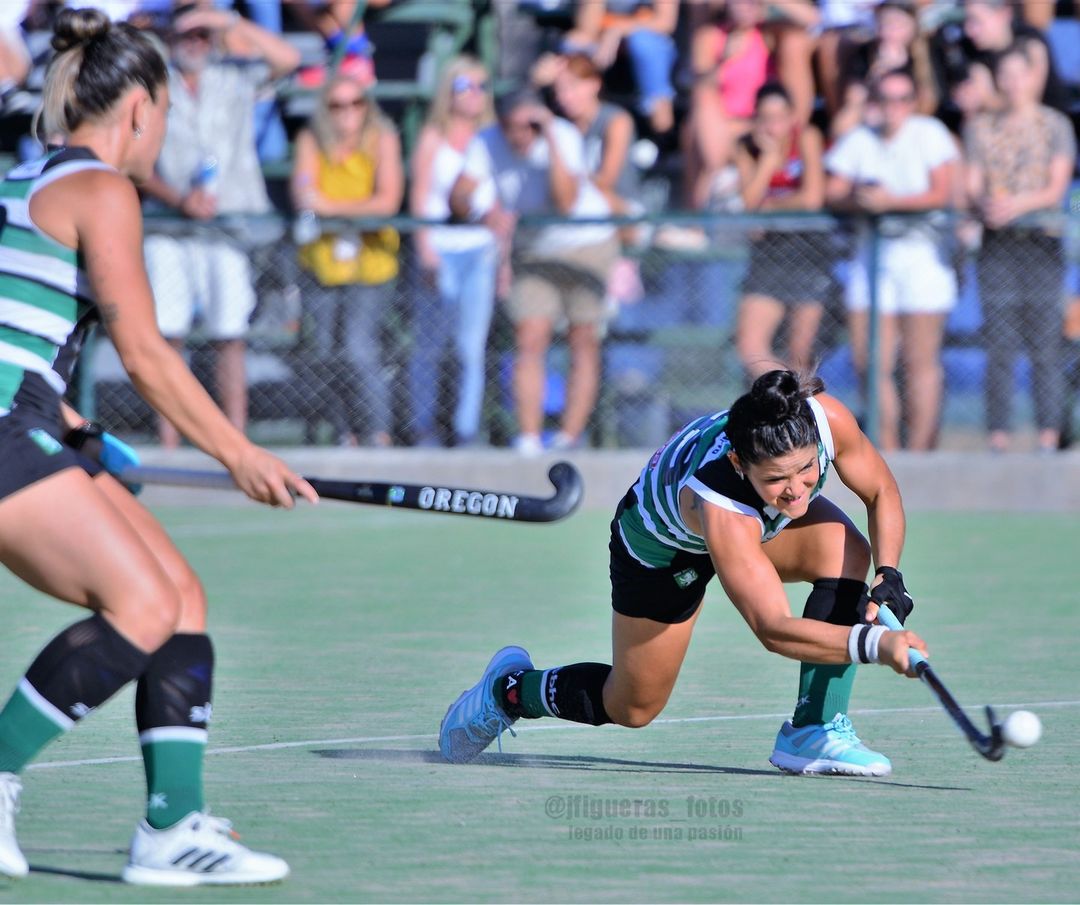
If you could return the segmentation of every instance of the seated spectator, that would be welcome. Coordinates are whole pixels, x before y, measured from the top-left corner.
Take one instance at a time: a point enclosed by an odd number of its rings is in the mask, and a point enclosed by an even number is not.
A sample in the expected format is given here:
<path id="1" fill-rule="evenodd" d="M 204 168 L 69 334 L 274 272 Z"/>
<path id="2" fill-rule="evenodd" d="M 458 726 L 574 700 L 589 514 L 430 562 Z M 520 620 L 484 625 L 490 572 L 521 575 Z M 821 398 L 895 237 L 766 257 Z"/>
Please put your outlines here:
<path id="1" fill-rule="evenodd" d="M 154 177 L 143 186 L 146 195 L 193 221 L 207 221 L 224 214 L 264 214 L 272 210 L 254 146 L 254 107 L 258 90 L 269 79 L 294 70 L 299 56 L 287 41 L 228 11 L 179 6 L 167 38 L 170 58 L 170 100 L 168 131 Z M 245 336 L 256 299 L 246 250 L 223 233 L 205 233 L 183 236 L 150 234 L 145 241 L 146 264 L 156 300 L 159 325 L 164 336 L 180 349 L 197 316 L 217 353 L 216 386 L 222 408 L 236 426 L 243 429 L 247 419 L 247 387 L 245 369 Z M 249 59 L 225 58 L 214 50 L 235 30 L 253 50 Z M 160 439 L 165 447 L 177 446 L 180 438 L 170 423 L 160 423 Z"/>
<path id="2" fill-rule="evenodd" d="M 574 27 L 565 37 L 569 51 L 587 51 L 601 73 L 612 65 L 621 49 L 628 56 L 639 94 L 639 106 L 641 113 L 648 117 L 651 129 L 657 135 L 668 133 L 674 126 L 674 88 L 672 82 L 672 71 L 676 57 L 676 47 L 672 36 L 678 21 L 678 0 L 597 0 L 578 4 Z"/>
<path id="3" fill-rule="evenodd" d="M 756 92 L 777 73 L 763 32 L 764 8 L 763 0 L 728 0 L 719 19 L 701 25 L 692 36 L 691 63 L 694 82 L 691 97 L 691 108 L 684 132 L 685 167 L 689 205 L 696 209 L 709 207 L 717 178 L 733 162 L 735 142 L 750 129 Z"/>
<path id="4" fill-rule="evenodd" d="M 947 313 L 955 306 L 957 294 L 956 276 L 941 234 L 926 217 L 873 226 L 877 231 L 878 376 L 879 446 L 887 451 L 901 446 L 901 405 L 893 374 L 899 352 L 904 374 L 905 392 L 903 402 L 906 448 L 926 451 L 936 444 L 942 395 L 941 345 Z M 862 125 L 847 133 L 826 155 L 826 202 L 838 210 L 873 215 L 895 212 L 925 212 L 948 207 L 953 197 L 957 150 L 951 135 L 938 120 L 916 114 L 916 86 L 909 72 L 899 71 L 885 75 L 874 86 L 873 99 L 881 112 L 881 127 L 875 130 Z M 865 384 L 869 365 L 870 234 L 863 228 L 859 251 L 850 268 L 847 300 L 851 344 L 856 369 Z"/>
<path id="5" fill-rule="evenodd" d="M 320 378 L 319 403 L 334 430 L 339 446 L 391 446 L 392 434 L 389 387 L 381 349 L 380 327 L 393 298 L 393 286 L 399 270 L 399 235 L 391 227 L 362 232 L 345 225 L 333 225 L 301 245 L 299 259 L 303 273 L 301 289 L 305 319 L 305 331 L 313 372 Z M 295 208 L 320 218 L 390 217 L 399 211 L 404 193 L 404 172 L 400 140 L 394 127 L 365 92 L 363 81 L 339 73 L 324 86 L 310 126 L 298 133 L 290 188 Z"/>
<path id="6" fill-rule="evenodd" d="M 843 45 L 857 44 L 872 38 L 875 30 L 873 9 L 880 0 L 819 0 L 820 14 L 819 31 L 815 55 L 817 84 L 824 103 L 827 117 L 830 121 L 841 107 L 843 102 L 843 90 L 841 66 Z"/>
<path id="7" fill-rule="evenodd" d="M 23 85 L 30 70 L 32 60 L 22 32 L 22 24 L 34 0 L 17 0 L 0 4 L 0 114 L 2 114 L 10 96 Z"/>
<path id="8" fill-rule="evenodd" d="M 984 223 L 983 241 L 976 262 L 987 349 L 986 408 L 990 449 L 1004 452 L 1010 444 L 1014 359 L 1019 351 L 1026 352 L 1032 364 L 1032 388 L 1039 449 L 1050 452 L 1058 447 L 1064 392 L 1061 322 L 1064 288 L 1064 254 L 1059 227 L 1024 219 L 1028 215 L 1058 211 L 1068 190 L 1076 157 L 1076 141 L 1068 118 L 1040 102 L 1043 68 L 1028 44 L 1018 44 L 997 58 L 994 76 L 1005 107 L 974 118 L 966 133 L 968 194 Z"/>
<path id="9" fill-rule="evenodd" d="M 909 0 L 883 0 L 875 9 L 875 32 L 873 37 L 859 42 L 844 42 L 841 46 L 842 59 L 841 64 L 842 107 L 830 121 L 830 135 L 835 140 L 863 121 L 869 93 L 869 84 L 888 72 L 903 69 L 911 74 L 917 86 L 917 114 L 932 115 L 939 104 L 926 39 L 920 32 L 915 5 Z"/>
<path id="10" fill-rule="evenodd" d="M 323 38 L 329 55 L 338 56 L 345 62 L 348 75 L 366 87 L 375 81 L 374 63 L 373 58 L 375 49 L 366 32 L 362 16 L 356 17 L 357 0 L 302 0 L 292 5 L 291 12 L 310 30 L 317 31 Z M 299 76 L 300 84 L 306 88 L 318 88 L 326 78 L 327 70 L 322 66 L 302 70 Z M 381 8 L 389 5 L 394 0 L 367 0 L 364 8 Z"/>
<path id="11" fill-rule="evenodd" d="M 455 446 L 478 442 L 485 385 L 485 352 L 494 303 L 497 250 L 492 232 L 483 226 L 461 225 L 443 228 L 419 228 L 413 241 L 422 278 L 415 300 L 414 345 L 409 368 L 416 445 L 425 446 L 443 445 L 438 433 L 436 401 L 438 397 L 440 369 L 448 347 L 452 347 L 457 367 L 457 390 L 452 419 Z M 447 220 L 450 216 L 450 192 L 464 165 L 466 150 L 478 130 L 494 120 L 489 74 L 475 58 L 463 57 L 451 62 L 444 72 L 410 162 L 410 213 L 417 218 Z"/>
<path id="12" fill-rule="evenodd" d="M 829 287 L 831 262 L 826 235 L 820 233 L 767 231 L 751 242 L 749 270 L 744 280 L 738 312 L 735 341 L 738 354 L 750 381 L 770 370 L 782 368 L 811 371 L 815 341 L 823 310 L 823 300 Z M 824 177 L 821 135 L 815 127 L 798 123 L 790 97 L 779 83 L 768 83 L 758 92 L 754 125 L 735 150 L 743 201 L 747 212 L 818 211 L 824 202 Z M 788 321 L 786 356 L 778 357 L 772 349 L 773 338 L 786 317 Z"/>
<path id="13" fill-rule="evenodd" d="M 1046 37 L 1038 28 L 1015 18 L 1013 3 L 1008 0 L 964 0 L 963 34 L 942 28 L 932 46 L 939 78 L 951 79 L 964 76 L 967 64 L 978 63 L 991 72 L 995 70 L 997 59 L 1017 42 L 1023 43 L 1028 51 L 1039 87 L 1039 95 L 1043 104 L 1067 113 L 1069 101 L 1068 93 L 1056 70 Z M 940 93 L 945 94 L 950 86 L 946 85 Z M 998 107 L 1005 102 L 999 96 Z"/>
<path id="14" fill-rule="evenodd" d="M 782 73 L 778 57 L 773 51 L 784 34 L 798 28 L 804 29 L 817 18 L 810 0 L 795 0 L 780 7 L 767 7 L 763 0 L 727 0 L 720 18 L 700 25 L 692 36 L 691 62 L 694 84 L 691 96 L 691 109 L 683 138 L 688 199 L 691 207 L 700 209 L 712 206 L 719 183 L 725 182 L 725 170 L 733 164 L 736 140 L 750 129 L 756 93 L 767 80 L 780 78 L 793 98 L 804 99 L 812 83 L 809 51 L 805 56 L 805 72 L 794 65 L 792 54 L 787 61 L 787 73 Z M 794 101 L 797 117 L 802 121 L 809 118 L 809 103 Z M 771 12 L 778 17 L 771 27 L 766 16 Z"/>
<path id="15" fill-rule="evenodd" d="M 553 116 L 533 91 L 523 90 L 498 99 L 498 124 L 480 131 L 467 150 L 465 166 L 451 193 L 451 207 L 457 216 L 484 220 L 513 251 L 502 283 L 509 286 L 508 312 L 515 325 L 517 351 L 512 385 L 520 430 L 514 447 L 525 456 L 542 452 L 543 407 L 546 382 L 546 356 L 555 326 L 566 322 L 571 360 L 566 403 L 561 425 L 550 446 L 561 450 L 579 445 L 598 397 L 600 372 L 600 332 L 607 315 L 603 293 L 619 248 L 613 227 L 604 224 L 572 226 L 563 223 L 514 229 L 518 216 L 536 214 L 602 218 L 611 214 L 603 194 L 588 180 L 582 136 L 571 123 Z"/>

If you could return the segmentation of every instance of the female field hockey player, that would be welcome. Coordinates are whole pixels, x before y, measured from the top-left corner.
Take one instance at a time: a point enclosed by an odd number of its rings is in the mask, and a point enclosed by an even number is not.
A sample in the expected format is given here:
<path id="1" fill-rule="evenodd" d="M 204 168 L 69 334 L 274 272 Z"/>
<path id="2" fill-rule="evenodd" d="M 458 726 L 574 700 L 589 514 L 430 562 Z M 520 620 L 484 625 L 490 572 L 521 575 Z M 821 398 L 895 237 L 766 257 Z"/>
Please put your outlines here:
<path id="1" fill-rule="evenodd" d="M 36 657 L 0 714 L 0 874 L 18 878 L 29 871 L 13 832 L 23 768 L 45 745 L 134 679 L 137 683 L 135 712 L 148 784 L 147 814 L 135 831 L 124 879 L 140 885 L 184 885 L 271 882 L 287 876 L 289 866 L 280 858 L 251 851 L 236 842 L 228 822 L 204 811 L 201 773 L 209 719 L 213 652 L 206 630 L 206 598 L 199 580 L 153 516 L 104 469 L 75 449 L 83 435 L 77 416 L 60 404 L 88 325 L 99 316 L 139 393 L 193 443 L 226 465 L 239 487 L 258 502 L 290 507 L 293 492 L 315 503 L 315 491 L 275 457 L 252 444 L 226 420 L 158 330 L 142 255 L 142 223 L 135 183 L 150 175 L 164 136 L 169 101 L 165 63 L 149 38 L 93 9 L 67 10 L 57 18 L 41 113 L 44 134 L 65 141 L 38 160 L 18 166 L 1 182 L 0 275 L 0 562 L 33 587 L 93 612 L 55 637 Z"/>
<path id="2" fill-rule="evenodd" d="M 823 381 L 778 369 L 762 375 L 729 410 L 696 419 L 678 432 L 654 455 L 619 506 L 611 526 L 610 555 L 613 616 L 613 664 L 583 663 L 538 670 L 522 647 L 506 647 L 495 654 L 478 684 L 462 694 L 447 712 L 440 729 L 440 749 L 451 762 L 469 762 L 518 719 L 548 716 L 595 725 L 645 726 L 661 712 L 673 690 L 709 580 L 714 574 L 755 635 L 768 650 L 801 661 L 798 699 L 792 719 L 781 726 L 770 761 L 785 772 L 884 776 L 892 771 L 888 758 L 863 746 L 846 715 L 857 663 L 882 663 L 906 674 L 909 645 L 925 653 L 924 641 L 909 631 L 892 632 L 873 623 L 879 605 L 888 604 L 902 621 L 913 606 L 898 568 L 906 525 L 901 499 L 893 476 L 848 409 L 824 392 Z M 830 467 L 866 503 L 870 540 L 866 540 L 838 507 L 820 495 Z M 782 582 L 812 582 L 802 619 L 792 616 Z M 864 582 L 872 560 L 877 567 L 872 591 Z"/>

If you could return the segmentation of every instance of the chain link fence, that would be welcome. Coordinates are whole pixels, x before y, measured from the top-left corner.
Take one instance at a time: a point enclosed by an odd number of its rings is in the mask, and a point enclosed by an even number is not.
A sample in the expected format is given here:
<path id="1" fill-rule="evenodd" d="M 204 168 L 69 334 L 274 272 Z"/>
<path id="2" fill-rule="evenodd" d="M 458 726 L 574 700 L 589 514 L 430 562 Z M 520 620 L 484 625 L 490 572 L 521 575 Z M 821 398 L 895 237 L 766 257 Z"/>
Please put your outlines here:
<path id="1" fill-rule="evenodd" d="M 193 298 L 196 317 L 182 344 L 196 374 L 220 397 L 222 339 L 243 338 L 249 434 L 271 444 L 452 445 L 463 440 L 490 446 L 510 445 L 518 431 L 514 394 L 515 326 L 501 297 L 489 306 L 484 282 L 464 286 L 465 313 L 439 299 L 448 281 L 458 289 L 490 264 L 480 259 L 450 277 L 421 267 L 412 234 L 423 225 L 401 217 L 385 223 L 326 224 L 330 260 L 345 260 L 365 243 L 382 255 L 363 274 L 345 273 L 341 285 L 327 288 L 302 266 L 291 223 L 275 217 L 226 219 L 207 223 L 147 218 L 149 235 L 230 248 L 246 261 L 254 293 L 241 335 L 216 333 L 210 297 Z M 915 306 L 928 294 L 927 269 L 916 260 L 894 259 L 892 248 L 910 224 L 853 222 L 822 215 L 759 216 L 719 215 L 703 218 L 673 215 L 634 224 L 631 247 L 605 286 L 593 287 L 604 297 L 599 393 L 581 443 L 599 447 L 656 447 L 690 417 L 727 406 L 763 366 L 761 349 L 775 326 L 772 344 L 780 358 L 809 356 L 830 390 L 857 411 L 874 437 L 891 415 L 885 369 L 873 366 L 890 340 L 877 317 L 869 316 L 867 365 L 859 376 L 859 347 L 847 313 L 851 287 L 862 276 L 869 313 L 885 310 L 906 292 Z M 929 227 L 955 287 L 955 303 L 946 310 L 943 346 L 930 363 L 944 373 L 940 406 L 931 400 L 935 444 L 943 448 L 984 448 L 989 427 L 1013 427 L 1026 442 L 1047 419 L 1065 429 L 1080 395 L 1080 343 L 1063 339 L 1065 298 L 1080 295 L 1080 213 L 1043 226 L 978 238 L 969 226 L 944 220 Z M 134 392 L 108 339 L 99 332 L 92 340 L 76 382 L 77 405 L 127 440 L 153 444 L 160 434 L 153 414 Z M 546 436 L 554 435 L 567 402 L 571 355 L 565 323 L 556 321 L 542 389 Z M 899 443 L 909 443 L 927 385 L 901 352 L 896 357 Z M 219 294 L 233 302 L 246 293 L 204 262 L 200 280 L 186 272 L 183 297 Z M 159 299 L 179 297 L 175 287 L 158 287 Z M 889 278 L 908 277 L 908 286 L 888 286 Z M 919 341 L 904 333 L 901 348 Z M 570 283 L 581 274 L 567 264 Z"/>

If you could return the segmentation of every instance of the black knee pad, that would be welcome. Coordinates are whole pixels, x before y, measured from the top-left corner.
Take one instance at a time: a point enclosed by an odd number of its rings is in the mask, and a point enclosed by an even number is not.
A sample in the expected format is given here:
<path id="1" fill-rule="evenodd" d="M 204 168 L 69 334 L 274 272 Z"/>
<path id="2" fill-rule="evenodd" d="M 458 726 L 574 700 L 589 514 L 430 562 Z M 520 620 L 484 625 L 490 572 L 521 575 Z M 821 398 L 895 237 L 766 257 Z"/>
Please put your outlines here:
<path id="1" fill-rule="evenodd" d="M 824 578 L 816 580 L 804 607 L 803 618 L 812 619 L 836 625 L 851 626 L 860 622 L 859 609 L 864 598 L 868 598 L 868 587 L 865 582 L 843 578 Z"/>

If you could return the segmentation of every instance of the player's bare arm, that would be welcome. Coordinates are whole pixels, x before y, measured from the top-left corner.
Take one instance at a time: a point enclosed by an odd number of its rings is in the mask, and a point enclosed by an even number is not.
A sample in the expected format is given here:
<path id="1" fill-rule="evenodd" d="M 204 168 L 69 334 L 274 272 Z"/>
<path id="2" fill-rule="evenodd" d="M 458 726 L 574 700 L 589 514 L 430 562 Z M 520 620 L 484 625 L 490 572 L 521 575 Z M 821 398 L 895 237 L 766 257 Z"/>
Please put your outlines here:
<path id="1" fill-rule="evenodd" d="M 171 421 L 192 443 L 226 465 L 243 491 L 258 501 L 291 508 L 293 490 L 313 502 L 318 498 L 309 485 L 277 459 L 251 442 L 229 422 L 174 349 L 162 337 L 156 323 L 152 296 L 142 259 L 142 218 L 136 191 L 129 179 L 110 171 L 91 171 L 71 177 L 72 186 L 58 184 L 42 189 L 33 201 L 35 219 L 48 232 L 52 223 L 71 225 L 57 228 L 53 237 L 82 250 L 89 279 L 103 310 L 105 326 L 136 389 L 158 411 Z M 101 210 L 109 211 L 108 219 L 102 217 Z"/>

